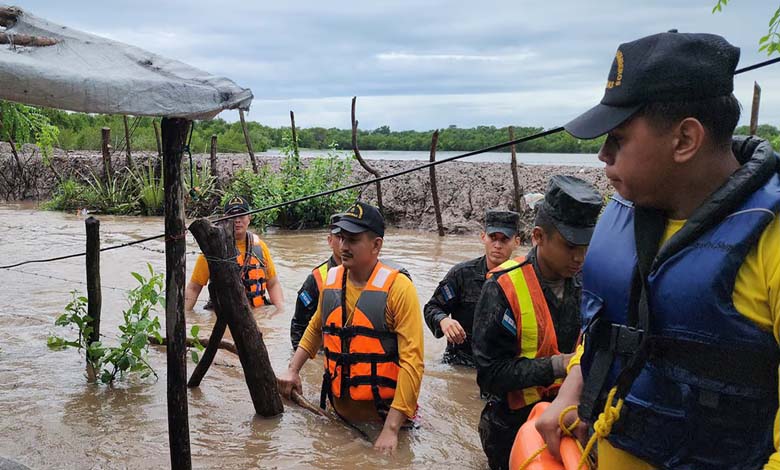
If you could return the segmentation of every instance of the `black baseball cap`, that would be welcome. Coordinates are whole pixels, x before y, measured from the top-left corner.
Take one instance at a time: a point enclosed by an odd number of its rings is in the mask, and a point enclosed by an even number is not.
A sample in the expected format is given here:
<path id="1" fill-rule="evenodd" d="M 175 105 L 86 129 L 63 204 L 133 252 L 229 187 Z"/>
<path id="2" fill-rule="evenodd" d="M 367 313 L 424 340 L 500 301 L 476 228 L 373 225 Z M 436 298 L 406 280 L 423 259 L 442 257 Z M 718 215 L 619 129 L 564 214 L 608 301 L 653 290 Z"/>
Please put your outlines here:
<path id="1" fill-rule="evenodd" d="M 339 221 L 341 218 L 342 214 L 340 213 L 335 213 L 330 216 L 329 225 L 327 226 L 331 229 L 335 229 L 335 223 Z"/>
<path id="2" fill-rule="evenodd" d="M 250 205 L 247 199 L 241 196 L 234 196 L 229 199 L 226 203 L 224 207 L 224 215 L 231 215 L 248 212 L 250 211 Z"/>
<path id="3" fill-rule="evenodd" d="M 488 210 L 485 213 L 485 233 L 488 235 L 495 233 L 500 232 L 510 238 L 518 235 L 518 229 L 520 218 L 520 214 L 512 211 Z"/>
<path id="4" fill-rule="evenodd" d="M 563 127 L 573 136 L 582 139 L 592 139 L 607 133 L 627 120 L 648 103 L 684 100 L 695 100 L 730 95 L 733 91 L 733 77 L 740 55 L 740 50 L 726 41 L 723 37 L 712 34 L 682 33 L 673 30 L 621 44 L 618 48 L 610 70 L 604 95 L 600 103 L 568 123 Z"/>
<path id="5" fill-rule="evenodd" d="M 333 223 L 334 228 L 331 233 L 338 233 L 342 230 L 352 233 L 361 233 L 369 230 L 375 233 L 380 237 L 384 237 L 385 227 L 385 220 L 378 208 L 362 202 L 357 202 L 344 212 L 339 214 L 339 219 Z"/>
<path id="6" fill-rule="evenodd" d="M 547 191 L 537 217 L 537 226 L 540 219 L 547 217 L 566 241 L 574 245 L 589 245 L 603 203 L 602 198 L 594 186 L 583 180 L 573 176 L 555 175 L 550 180 Z"/>

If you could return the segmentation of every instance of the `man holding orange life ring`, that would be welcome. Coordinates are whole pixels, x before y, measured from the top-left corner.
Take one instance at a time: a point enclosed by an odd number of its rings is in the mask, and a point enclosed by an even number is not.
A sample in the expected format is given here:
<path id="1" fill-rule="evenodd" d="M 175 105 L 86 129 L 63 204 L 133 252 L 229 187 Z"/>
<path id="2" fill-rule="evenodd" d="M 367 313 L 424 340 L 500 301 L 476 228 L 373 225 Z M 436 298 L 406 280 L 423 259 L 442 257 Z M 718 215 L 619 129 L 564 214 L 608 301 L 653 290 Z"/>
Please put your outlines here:
<path id="1" fill-rule="evenodd" d="M 581 323 L 579 303 L 581 292 L 579 273 L 602 203 L 602 198 L 592 185 L 576 177 L 557 175 L 552 177 L 543 203 L 537 214 L 532 234 L 534 246 L 526 257 L 511 259 L 491 271 L 483 287 L 475 312 L 473 352 L 477 363 L 477 380 L 481 390 L 493 396 L 483 410 L 479 425 L 480 438 L 491 469 L 508 469 L 509 457 L 515 436 L 536 402 L 553 399 L 561 379 L 566 375 L 566 366 L 575 348 Z"/>

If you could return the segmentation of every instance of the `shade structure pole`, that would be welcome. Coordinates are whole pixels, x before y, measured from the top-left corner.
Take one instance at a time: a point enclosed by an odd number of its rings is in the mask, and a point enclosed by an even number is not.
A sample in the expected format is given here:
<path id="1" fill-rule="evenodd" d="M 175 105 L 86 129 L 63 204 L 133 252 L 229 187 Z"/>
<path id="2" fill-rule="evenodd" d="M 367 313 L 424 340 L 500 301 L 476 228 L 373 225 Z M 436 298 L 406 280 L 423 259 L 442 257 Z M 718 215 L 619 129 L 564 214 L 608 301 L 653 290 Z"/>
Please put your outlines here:
<path id="1" fill-rule="evenodd" d="M 188 419 L 186 353 L 186 327 L 184 313 L 184 302 L 186 267 L 185 215 L 183 201 L 183 188 L 181 170 L 182 158 L 191 121 L 180 118 L 163 118 L 161 124 L 164 170 L 165 249 L 166 267 L 165 287 L 166 293 L 167 392 L 169 437 L 171 468 L 175 470 L 188 470 L 192 469 Z"/>

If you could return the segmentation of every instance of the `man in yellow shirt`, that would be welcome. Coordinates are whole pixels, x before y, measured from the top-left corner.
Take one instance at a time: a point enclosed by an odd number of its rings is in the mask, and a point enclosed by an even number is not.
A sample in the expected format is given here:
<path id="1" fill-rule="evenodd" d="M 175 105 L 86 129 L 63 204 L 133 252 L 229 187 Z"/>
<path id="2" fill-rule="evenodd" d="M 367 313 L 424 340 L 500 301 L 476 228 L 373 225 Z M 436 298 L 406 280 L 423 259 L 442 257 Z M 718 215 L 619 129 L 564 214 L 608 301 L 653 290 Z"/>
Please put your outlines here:
<path id="1" fill-rule="evenodd" d="M 767 142 L 754 138 L 731 138 L 741 111 L 732 91 L 739 50 L 717 35 L 667 32 L 620 45 L 600 104 L 565 126 L 578 139 L 608 134 L 599 154 L 616 194 L 598 222 L 583 269 L 583 299 L 584 345 L 569 365 L 569 373 L 556 399 L 536 424 L 553 454 L 557 454 L 560 441 L 559 416 L 567 406 L 578 405 L 578 415 L 593 427 L 598 443 L 599 470 L 628 469 L 780 469 L 778 421 L 778 374 L 780 330 L 780 160 Z M 573 412 L 564 421 L 569 424 L 575 417 Z"/>
<path id="2" fill-rule="evenodd" d="M 242 279 L 250 305 L 254 308 L 266 305 L 273 305 L 279 310 L 283 307 L 283 294 L 281 285 L 278 279 L 273 261 L 267 246 L 258 236 L 248 231 L 250 220 L 249 214 L 232 218 L 236 247 L 239 252 L 237 261 L 242 267 Z M 209 280 L 208 264 L 202 253 L 197 258 L 190 281 L 186 286 L 185 297 L 185 311 L 191 311 L 194 307 L 201 291 Z M 224 208 L 224 215 L 244 214 L 250 211 L 250 205 L 244 197 L 236 196 L 228 201 Z"/>
<path id="3" fill-rule="evenodd" d="M 384 426 L 374 445 L 379 452 L 391 453 L 396 449 L 400 427 L 415 416 L 423 371 L 423 340 L 422 317 L 416 290 L 408 277 L 378 259 L 382 247 L 385 228 L 384 219 L 376 207 L 360 202 L 346 211 L 335 224 L 334 233 L 338 238 L 342 265 L 329 269 L 317 310 L 312 318 L 286 371 L 277 377 L 281 392 L 288 399 L 293 390 L 301 392 L 300 369 L 309 358 L 314 358 L 322 344 L 324 351 L 324 373 L 321 406 L 325 407 L 328 398 L 336 412 L 347 421 L 384 420 Z"/>

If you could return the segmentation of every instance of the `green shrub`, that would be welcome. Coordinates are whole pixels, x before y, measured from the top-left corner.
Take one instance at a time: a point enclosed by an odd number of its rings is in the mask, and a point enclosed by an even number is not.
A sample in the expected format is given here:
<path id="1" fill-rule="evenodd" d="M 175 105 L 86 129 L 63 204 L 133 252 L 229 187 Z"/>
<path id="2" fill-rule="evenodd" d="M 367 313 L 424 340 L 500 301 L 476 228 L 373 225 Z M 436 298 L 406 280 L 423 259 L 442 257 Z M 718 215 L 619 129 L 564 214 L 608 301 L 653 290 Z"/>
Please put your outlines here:
<path id="1" fill-rule="evenodd" d="M 41 204 L 41 208 L 48 210 L 73 211 L 81 208 L 85 206 L 85 202 L 84 196 L 87 189 L 83 184 L 73 179 L 66 179 L 56 185 L 52 199 Z"/>
<path id="2" fill-rule="evenodd" d="M 108 347 L 100 341 L 89 342 L 88 340 L 93 331 L 92 319 L 87 313 L 87 298 L 72 292 L 72 300 L 65 308 L 65 312 L 56 319 L 55 325 L 75 328 L 78 332 L 77 338 L 71 340 L 54 335 L 48 336 L 47 345 L 52 349 L 62 349 L 75 346 L 78 350 L 84 350 L 95 379 L 107 384 L 115 381 L 117 377 L 123 377 L 127 373 L 139 373 L 142 379 L 157 374 L 147 360 L 150 336 L 160 344 L 164 343 L 160 331 L 161 327 L 158 316 L 152 316 L 158 306 L 164 305 L 163 280 L 163 273 L 154 273 L 151 265 L 147 264 L 150 276 L 147 278 L 135 272 L 131 273 L 140 285 L 129 292 L 128 297 L 129 308 L 123 311 L 123 323 L 119 327 L 118 346 Z"/>
<path id="3" fill-rule="evenodd" d="M 285 156 L 281 164 L 279 173 L 274 173 L 264 166 L 257 175 L 247 169 L 239 171 L 230 187 L 226 191 L 223 202 L 236 195 L 240 195 L 249 198 L 254 208 L 260 208 L 334 189 L 349 183 L 351 178 L 351 159 L 340 158 L 333 148 L 325 156 L 309 159 L 306 166 L 294 152 L 291 145 L 286 145 L 282 150 Z M 284 228 L 296 229 L 318 227 L 327 224 L 331 215 L 349 206 L 355 199 L 358 193 L 354 190 L 349 190 L 258 213 L 252 216 L 252 223 L 264 229 L 268 225 L 276 224 Z"/>

